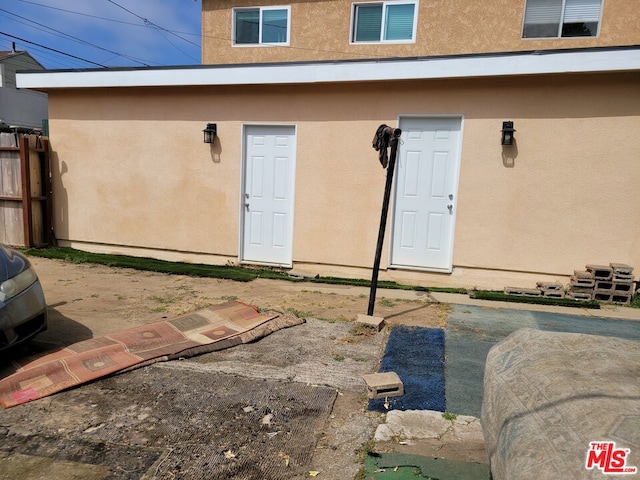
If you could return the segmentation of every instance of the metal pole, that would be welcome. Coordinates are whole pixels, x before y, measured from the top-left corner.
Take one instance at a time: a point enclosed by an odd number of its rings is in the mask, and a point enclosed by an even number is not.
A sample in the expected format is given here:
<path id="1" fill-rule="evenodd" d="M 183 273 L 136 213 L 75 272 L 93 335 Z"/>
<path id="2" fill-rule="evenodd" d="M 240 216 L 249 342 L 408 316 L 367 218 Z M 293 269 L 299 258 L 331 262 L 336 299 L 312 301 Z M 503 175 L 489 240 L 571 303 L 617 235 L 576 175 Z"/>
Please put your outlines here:
<path id="1" fill-rule="evenodd" d="M 372 276 L 368 310 L 367 315 L 371 316 L 373 315 L 376 296 L 379 268 L 386 226 L 389 202 L 394 173 L 397 151 L 397 146 L 401 131 L 400 129 L 393 129 L 390 142 L 390 156 L 387 171 L 386 181 L 377 244 Z"/>

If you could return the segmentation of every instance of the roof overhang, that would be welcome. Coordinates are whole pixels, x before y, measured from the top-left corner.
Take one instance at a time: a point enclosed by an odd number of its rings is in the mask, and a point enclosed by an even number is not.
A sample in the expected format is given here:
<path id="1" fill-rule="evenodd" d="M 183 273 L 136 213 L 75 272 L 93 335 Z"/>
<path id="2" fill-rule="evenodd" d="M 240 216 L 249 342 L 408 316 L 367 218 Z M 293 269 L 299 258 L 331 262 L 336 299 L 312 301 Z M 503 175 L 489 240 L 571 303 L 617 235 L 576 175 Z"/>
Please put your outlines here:
<path id="1" fill-rule="evenodd" d="M 640 71 L 640 46 L 629 47 L 522 52 L 435 57 L 344 61 L 248 64 L 205 65 L 157 68 L 115 68 L 80 70 L 58 70 L 22 72 L 17 74 L 17 87 L 45 90 L 63 88 L 153 87 L 174 86 L 187 86 L 305 84 L 461 78 L 577 73 Z"/>

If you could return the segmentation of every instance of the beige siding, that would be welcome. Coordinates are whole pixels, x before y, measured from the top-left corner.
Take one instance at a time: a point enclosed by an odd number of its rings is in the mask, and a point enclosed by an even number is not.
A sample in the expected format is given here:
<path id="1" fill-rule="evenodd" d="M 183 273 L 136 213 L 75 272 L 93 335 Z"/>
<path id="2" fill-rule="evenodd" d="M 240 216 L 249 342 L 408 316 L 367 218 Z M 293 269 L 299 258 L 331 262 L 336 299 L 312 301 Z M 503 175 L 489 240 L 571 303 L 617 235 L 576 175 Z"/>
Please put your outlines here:
<path id="1" fill-rule="evenodd" d="M 203 0 L 203 16 L 202 23 L 203 43 L 202 64 L 297 61 L 424 56 L 555 49 L 634 45 L 640 44 L 640 10 L 635 2 L 626 0 L 604 0 L 600 33 L 598 37 L 550 39 L 521 39 L 525 0 L 519 0 L 420 0 L 419 5 L 417 34 L 415 43 L 402 44 L 352 45 L 349 41 L 352 2 L 345 0 L 326 0 L 281 2 L 277 0 Z M 232 42 L 232 19 L 231 10 L 233 6 L 262 6 L 267 5 L 291 5 L 291 44 L 284 47 L 233 47 Z"/>
<path id="2" fill-rule="evenodd" d="M 238 260 L 239 249 L 242 164 L 242 124 L 296 124 L 298 134 L 293 252 L 294 266 L 332 274 L 365 275 L 373 260 L 385 175 L 370 142 L 379 123 L 396 125 L 400 115 L 459 115 L 463 117 L 462 157 L 452 276 L 398 271 L 383 272 L 382 278 L 468 286 L 488 286 L 511 279 L 563 277 L 589 263 L 625 262 L 640 268 L 640 204 L 635 200 L 640 189 L 640 137 L 634 133 L 640 129 L 640 77 L 635 74 L 412 82 L 394 84 L 222 87 L 198 88 L 56 90 L 49 92 L 54 173 L 54 227 L 60 243 L 96 250 L 214 263 Z M 516 147 L 504 151 L 499 142 L 502 120 L 515 121 Z M 201 132 L 207 122 L 217 122 L 219 139 L 213 147 L 203 143 Z M 382 267 L 386 269 L 389 241 L 387 235 Z"/>

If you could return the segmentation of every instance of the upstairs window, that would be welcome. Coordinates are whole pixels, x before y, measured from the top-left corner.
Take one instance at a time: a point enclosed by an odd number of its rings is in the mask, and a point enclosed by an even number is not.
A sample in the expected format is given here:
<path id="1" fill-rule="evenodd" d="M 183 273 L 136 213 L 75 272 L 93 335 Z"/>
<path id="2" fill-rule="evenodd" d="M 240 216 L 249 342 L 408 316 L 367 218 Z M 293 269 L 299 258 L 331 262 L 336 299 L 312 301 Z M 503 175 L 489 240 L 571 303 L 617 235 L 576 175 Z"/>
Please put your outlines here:
<path id="1" fill-rule="evenodd" d="M 352 24 L 352 43 L 364 42 L 368 43 L 383 42 L 410 42 L 415 40 L 417 2 L 381 2 L 377 3 L 358 3 L 353 5 Z"/>
<path id="2" fill-rule="evenodd" d="M 244 8 L 234 9 L 233 21 L 234 45 L 289 44 L 289 7 L 262 7 L 260 8 Z"/>
<path id="3" fill-rule="evenodd" d="M 602 0 L 526 0 L 525 17 L 523 31 L 523 38 L 543 38 L 576 37 L 586 36 L 597 37 L 601 14 Z"/>

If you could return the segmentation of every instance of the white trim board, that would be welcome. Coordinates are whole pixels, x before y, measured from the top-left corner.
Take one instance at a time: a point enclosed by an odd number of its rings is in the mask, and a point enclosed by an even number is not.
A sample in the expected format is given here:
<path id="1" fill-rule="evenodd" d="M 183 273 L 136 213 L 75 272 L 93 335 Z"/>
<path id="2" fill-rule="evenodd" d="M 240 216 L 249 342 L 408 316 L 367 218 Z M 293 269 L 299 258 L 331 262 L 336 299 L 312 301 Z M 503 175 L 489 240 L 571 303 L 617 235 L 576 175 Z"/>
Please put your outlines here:
<path id="1" fill-rule="evenodd" d="M 640 71 L 640 47 L 617 49 L 525 52 L 512 54 L 414 58 L 410 59 L 267 64 L 201 65 L 190 67 L 39 71 L 17 73 L 17 88 L 43 89 L 72 88 L 179 86 L 252 85 L 279 84 L 302 84 L 402 80 L 438 79 L 547 74 Z"/>

